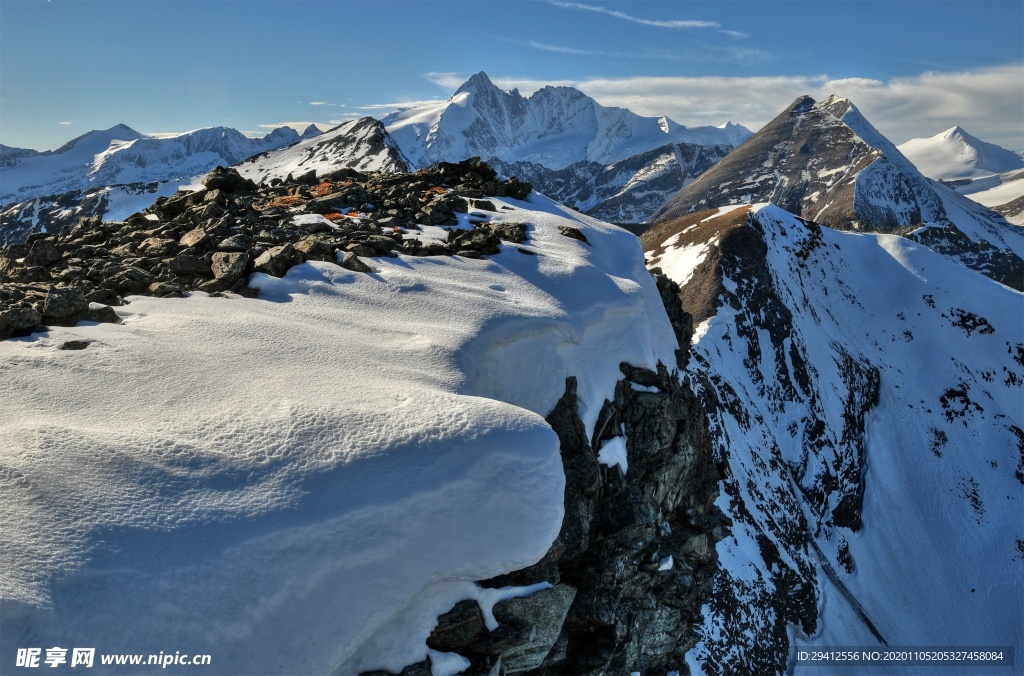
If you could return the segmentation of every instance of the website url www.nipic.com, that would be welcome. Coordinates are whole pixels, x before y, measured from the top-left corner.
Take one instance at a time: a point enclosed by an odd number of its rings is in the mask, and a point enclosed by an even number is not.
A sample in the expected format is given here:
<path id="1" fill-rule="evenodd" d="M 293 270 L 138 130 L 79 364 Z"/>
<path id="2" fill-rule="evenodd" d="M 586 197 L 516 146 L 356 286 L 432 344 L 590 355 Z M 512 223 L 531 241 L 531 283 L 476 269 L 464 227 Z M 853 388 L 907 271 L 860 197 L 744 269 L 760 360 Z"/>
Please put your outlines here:
<path id="1" fill-rule="evenodd" d="M 211 656 L 200 654 L 195 655 L 183 654 L 179 651 L 168 653 L 162 651 L 157 654 L 110 654 L 102 653 L 97 657 L 95 648 L 71 648 L 53 647 L 51 648 L 18 648 L 16 659 L 16 667 L 28 668 L 68 666 L 72 668 L 80 667 L 90 668 L 97 664 L 105 666 L 115 665 L 126 666 L 151 666 L 165 668 L 172 666 L 207 666 L 211 664 Z"/>

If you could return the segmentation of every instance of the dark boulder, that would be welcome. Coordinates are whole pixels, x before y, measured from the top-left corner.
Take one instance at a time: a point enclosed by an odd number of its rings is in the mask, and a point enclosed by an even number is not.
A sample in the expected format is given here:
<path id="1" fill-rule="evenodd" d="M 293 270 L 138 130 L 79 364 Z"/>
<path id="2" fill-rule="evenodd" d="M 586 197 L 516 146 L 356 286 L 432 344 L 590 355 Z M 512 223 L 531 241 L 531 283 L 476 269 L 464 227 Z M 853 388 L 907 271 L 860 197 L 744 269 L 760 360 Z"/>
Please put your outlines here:
<path id="1" fill-rule="evenodd" d="M 255 183 L 249 179 L 243 178 L 235 169 L 218 166 L 213 170 L 203 179 L 203 183 L 207 190 L 220 190 L 226 193 L 232 193 L 244 191 L 254 191 L 257 187 Z"/>
<path id="2" fill-rule="evenodd" d="M 292 266 L 304 263 L 304 255 L 296 249 L 289 243 L 282 246 L 274 247 L 261 254 L 254 262 L 254 271 L 277 277 L 283 277 Z"/>

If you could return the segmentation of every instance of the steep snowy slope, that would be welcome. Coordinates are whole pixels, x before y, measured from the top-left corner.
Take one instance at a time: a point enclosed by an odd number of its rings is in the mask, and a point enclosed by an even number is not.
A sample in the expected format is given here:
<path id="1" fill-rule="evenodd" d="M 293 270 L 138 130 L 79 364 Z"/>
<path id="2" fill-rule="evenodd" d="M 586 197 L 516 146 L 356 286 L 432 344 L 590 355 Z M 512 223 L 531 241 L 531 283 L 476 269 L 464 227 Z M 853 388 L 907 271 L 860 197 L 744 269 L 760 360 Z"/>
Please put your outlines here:
<path id="1" fill-rule="evenodd" d="M 144 208 L 161 196 L 168 196 L 218 165 L 229 166 L 258 153 L 287 146 L 300 140 L 299 134 L 290 128 L 282 127 L 261 138 L 250 138 L 233 129 L 221 127 L 202 129 L 175 135 L 146 136 L 124 125 L 118 125 L 107 130 L 89 132 L 55 151 L 14 157 L 0 168 L 0 244 L 20 242 L 33 232 L 58 232 L 84 217 L 97 216 L 112 220 L 121 219 Z M 312 125 L 301 138 L 310 138 L 320 132 Z"/>
<path id="2" fill-rule="evenodd" d="M 1017 170 L 995 175 L 972 179 L 959 180 L 946 182 L 950 187 L 971 200 L 989 208 L 1005 217 L 1008 222 L 1018 225 L 1024 225 L 1024 170 Z"/>
<path id="3" fill-rule="evenodd" d="M 492 223 L 524 224 L 528 240 L 485 259 L 451 256 L 366 258 L 374 270 L 364 275 L 321 261 L 296 265 L 281 279 L 257 273 L 251 278 L 263 298 L 136 298 L 120 311 L 123 325 L 82 325 L 0 343 L 0 393 L 7 414 L 0 418 L 0 518 L 4 534 L 0 642 L 4 671 L 14 671 L 16 648 L 96 646 L 97 653 L 175 651 L 212 655 L 211 673 L 353 673 L 376 668 L 396 670 L 429 654 L 424 642 L 439 615 L 463 598 L 479 598 L 486 608 L 500 597 L 533 590 L 485 590 L 471 583 L 533 563 L 543 555 L 561 527 L 564 477 L 557 438 L 543 418 L 563 395 L 569 374 L 578 377 L 579 411 L 588 438 L 626 363 L 649 369 L 674 363 L 676 340 L 635 237 L 533 195 L 528 202 L 493 197 Z M 429 653 L 434 664 L 464 665 L 460 658 Z M 87 350 L 57 349 L 71 339 L 88 341 Z"/>
<path id="4" fill-rule="evenodd" d="M 874 129 L 849 100 L 833 96 L 820 104 L 805 95 L 736 150 L 670 199 L 651 217 L 654 222 L 709 208 L 769 201 L 794 214 L 835 228 L 903 234 L 1016 289 L 1024 289 L 1024 234 L 995 213 L 963 197 L 942 184 L 929 181 L 887 139 Z"/>
<path id="5" fill-rule="evenodd" d="M 308 139 L 289 147 L 255 156 L 236 167 L 240 174 L 259 183 L 268 182 L 274 179 L 285 180 L 290 174 L 296 177 L 312 172 L 323 175 L 344 167 L 350 167 L 364 172 L 373 171 L 397 172 L 409 170 L 409 163 L 379 121 L 367 117 L 345 123 L 321 135 Z"/>
<path id="6" fill-rule="evenodd" d="M 795 646 L 1003 646 L 1024 650 L 1024 523 L 1020 518 L 1024 496 L 1024 348 L 1022 295 L 909 240 L 892 235 L 839 232 L 800 219 L 770 204 L 702 212 L 660 223 L 642 236 L 650 265 L 661 266 L 683 286 L 679 297 L 698 323 L 688 375 L 707 405 L 725 479 L 719 505 L 733 519 L 732 533 L 718 545 L 720 572 L 701 632 L 705 640 L 690 654 L 691 665 L 707 672 L 772 673 L 793 667 Z"/>
<path id="7" fill-rule="evenodd" d="M 898 146 L 899 151 L 916 166 L 923 175 L 936 180 L 948 180 L 971 179 L 1003 173 L 1024 168 L 1024 158 L 1017 154 L 1000 146 L 982 141 L 956 126 L 930 138 L 916 138 Z"/>
<path id="8" fill-rule="evenodd" d="M 381 120 L 407 157 L 418 167 L 442 161 L 459 161 L 476 155 L 484 159 L 495 157 L 505 162 L 529 161 L 551 169 L 561 169 L 578 162 L 589 161 L 604 165 L 671 143 L 734 146 L 751 134 L 744 127 L 730 123 L 719 127 L 688 128 L 665 118 L 644 118 L 625 109 L 602 106 L 572 87 L 546 87 L 525 98 L 516 90 L 506 92 L 494 85 L 484 72 L 480 72 L 470 78 L 446 101 L 398 111 Z"/>

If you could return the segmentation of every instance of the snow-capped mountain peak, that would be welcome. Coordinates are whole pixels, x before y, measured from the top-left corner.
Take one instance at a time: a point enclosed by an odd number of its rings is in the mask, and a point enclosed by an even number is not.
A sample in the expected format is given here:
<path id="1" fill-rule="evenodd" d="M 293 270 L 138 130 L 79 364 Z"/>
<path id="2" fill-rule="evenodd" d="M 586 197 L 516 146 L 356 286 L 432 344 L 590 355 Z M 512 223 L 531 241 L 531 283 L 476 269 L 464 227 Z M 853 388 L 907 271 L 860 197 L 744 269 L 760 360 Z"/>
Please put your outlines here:
<path id="1" fill-rule="evenodd" d="M 344 167 L 351 167 L 361 171 L 407 171 L 410 165 L 380 122 L 370 117 L 366 117 L 344 123 L 326 132 L 286 147 L 251 157 L 237 167 L 240 174 L 259 183 L 279 179 L 284 180 L 290 175 L 298 176 L 312 171 L 321 176 Z"/>
<path id="2" fill-rule="evenodd" d="M 981 178 L 1024 168 L 1024 159 L 1007 149 L 978 139 L 959 126 L 955 126 L 930 138 L 915 138 L 899 146 L 899 150 L 925 175 L 935 180 L 955 180 Z"/>
<path id="3" fill-rule="evenodd" d="M 529 161 L 557 171 L 582 160 L 607 164 L 671 143 L 724 144 L 734 145 L 750 134 L 740 126 L 687 128 L 667 118 L 642 117 L 626 109 L 602 106 L 578 89 L 562 86 L 545 86 L 526 98 L 516 90 L 503 91 L 483 72 L 478 72 L 462 84 L 448 100 L 396 111 L 382 119 L 384 125 L 407 157 L 419 168 L 440 161 L 456 161 L 474 156 L 506 162 Z"/>
<path id="4" fill-rule="evenodd" d="M 52 152 L 42 154 L 57 155 L 65 154 L 73 150 L 84 155 L 89 153 L 95 154 L 106 150 L 113 141 L 129 141 L 144 137 L 141 133 L 124 124 L 118 124 L 104 130 L 92 130 L 75 138 Z"/>
<path id="5" fill-rule="evenodd" d="M 320 135 L 323 133 L 315 124 L 309 124 L 306 128 L 299 136 L 303 139 L 307 139 L 315 137 Z"/>
<path id="6" fill-rule="evenodd" d="M 473 93 L 490 90 L 497 90 L 501 91 L 490 79 L 488 75 L 483 70 L 473 75 L 456 90 L 455 94 L 466 93 Z"/>

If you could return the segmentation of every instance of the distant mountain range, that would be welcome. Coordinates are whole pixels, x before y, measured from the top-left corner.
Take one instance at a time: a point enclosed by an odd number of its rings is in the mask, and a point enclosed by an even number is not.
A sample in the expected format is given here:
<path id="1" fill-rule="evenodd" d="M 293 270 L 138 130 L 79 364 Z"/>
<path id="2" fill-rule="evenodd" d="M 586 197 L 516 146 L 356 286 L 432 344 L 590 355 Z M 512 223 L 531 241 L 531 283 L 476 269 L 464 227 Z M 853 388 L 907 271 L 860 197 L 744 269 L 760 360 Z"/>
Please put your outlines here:
<path id="1" fill-rule="evenodd" d="M 623 108 L 605 107 L 573 87 L 544 87 L 528 97 L 498 88 L 482 71 L 470 77 L 448 100 L 398 111 L 382 118 L 383 124 L 414 167 L 419 168 L 441 161 L 457 161 L 477 155 L 505 174 L 531 182 L 538 191 L 596 217 L 619 223 L 643 223 L 661 203 L 751 135 L 750 130 L 729 121 L 720 126 L 685 127 L 665 117 L 643 117 Z"/>
<path id="2" fill-rule="evenodd" d="M 191 183 L 217 165 L 236 165 L 255 155 L 263 156 L 238 167 L 243 174 L 258 181 L 350 166 L 364 170 L 412 170 L 441 161 L 457 162 L 478 155 L 507 175 L 530 181 L 537 190 L 599 218 L 621 223 L 641 223 L 668 198 L 750 135 L 749 129 L 728 122 L 719 127 L 686 127 L 666 118 L 642 117 L 626 109 L 605 107 L 571 87 L 546 87 L 529 97 L 501 90 L 482 72 L 471 77 L 446 101 L 394 112 L 378 123 L 370 118 L 344 123 L 319 139 L 319 130 L 311 126 L 301 136 L 289 128 L 278 128 L 262 139 L 250 139 L 234 129 L 218 127 L 170 137 L 150 137 L 123 125 L 87 133 L 52 153 L 0 146 L 0 243 L 22 241 L 30 232 L 62 230 L 86 215 L 118 220 Z M 297 144 L 283 155 L 273 152 Z"/>
<path id="3" fill-rule="evenodd" d="M 379 121 L 368 118 L 347 122 L 322 135 L 313 125 L 302 134 L 284 127 L 256 140 L 230 128 L 216 127 L 173 136 L 146 136 L 124 125 L 82 135 L 54 152 L 0 147 L 0 243 L 21 241 L 34 231 L 60 231 L 86 215 L 118 220 L 191 183 L 217 165 L 238 165 L 240 173 L 259 182 L 350 166 L 365 171 L 411 171 L 439 161 L 457 162 L 478 155 L 503 174 L 530 182 L 536 190 L 599 219 L 621 224 L 640 224 L 685 210 L 767 199 L 809 219 L 886 231 L 923 223 L 945 223 L 945 202 L 921 173 L 953 183 L 954 188 L 1017 222 L 1024 213 L 1018 194 L 1024 187 L 1010 172 L 971 186 L 953 179 L 1018 168 L 1024 161 L 1014 153 L 978 140 L 957 127 L 930 139 L 916 139 L 900 147 L 928 170 L 921 172 L 874 129 L 859 124 L 860 113 L 842 98 L 818 103 L 802 99 L 751 139 L 751 131 L 728 121 L 721 126 L 685 127 L 665 117 L 643 117 L 625 109 L 603 106 L 572 87 L 546 87 L 529 96 L 499 89 L 482 71 L 468 79 L 449 99 L 394 112 Z M 756 164 L 765 144 L 776 149 L 769 167 Z M 957 202 L 984 222 L 989 212 Z M 814 123 L 799 130 L 793 125 L 806 118 Z M 716 172 L 702 181 L 698 178 L 714 166 Z"/>
<path id="4" fill-rule="evenodd" d="M 232 128 L 213 127 L 171 136 L 148 136 L 120 123 L 110 129 L 87 132 L 54 151 L 41 152 L 4 146 L 0 150 L 0 244 L 23 240 L 29 233 L 41 231 L 56 232 L 75 223 L 81 217 L 98 216 L 111 220 L 122 219 L 149 206 L 157 197 L 170 195 L 218 165 L 233 165 L 257 153 L 286 146 L 321 133 L 314 125 L 301 134 L 288 127 L 277 128 L 262 138 L 251 138 Z"/>

